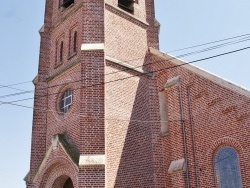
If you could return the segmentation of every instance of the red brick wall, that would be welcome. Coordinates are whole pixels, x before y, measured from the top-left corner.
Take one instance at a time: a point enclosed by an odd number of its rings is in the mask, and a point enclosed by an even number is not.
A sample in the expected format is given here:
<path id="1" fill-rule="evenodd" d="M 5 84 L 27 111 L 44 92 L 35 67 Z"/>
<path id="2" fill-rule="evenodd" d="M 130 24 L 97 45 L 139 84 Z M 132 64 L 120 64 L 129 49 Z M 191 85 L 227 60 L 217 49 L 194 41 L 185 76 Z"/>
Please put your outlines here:
<path id="1" fill-rule="evenodd" d="M 81 68 L 80 63 L 70 69 L 64 73 L 55 78 L 48 83 L 49 91 L 48 103 L 47 124 L 47 147 L 51 146 L 51 142 L 53 135 L 65 133 L 76 147 L 80 149 L 80 107 L 81 99 L 80 101 L 81 91 Z M 68 112 L 64 114 L 60 111 L 59 107 L 62 96 L 67 89 L 71 89 L 73 92 L 73 102 Z"/>
<path id="2" fill-rule="evenodd" d="M 249 170 L 249 164 L 245 161 L 249 159 L 248 140 L 248 135 L 249 131 L 247 125 L 249 122 L 248 112 L 250 107 L 248 97 L 226 88 L 187 70 L 185 68 L 179 67 L 155 73 L 158 84 L 157 85 L 159 92 L 168 79 L 172 78 L 176 76 L 180 76 L 181 84 L 182 99 L 187 138 L 187 145 L 190 182 L 191 186 L 196 187 L 198 182 L 199 187 L 215 187 L 214 176 L 214 154 L 218 148 L 225 146 L 231 146 L 239 152 L 240 167 L 242 176 L 243 186 L 249 185 L 247 170 Z M 168 98 L 168 104 L 170 123 L 169 135 L 162 139 L 166 142 L 171 152 L 170 156 L 166 160 L 167 164 L 174 160 L 184 157 L 183 144 L 181 137 L 183 137 L 181 130 L 178 95 L 179 93 L 177 86 L 167 90 Z M 175 66 L 172 63 L 155 58 L 154 70 Z M 172 187 L 184 187 L 183 182 L 179 182 L 177 178 L 182 175 L 179 173 L 174 173 L 171 177 Z M 190 121 L 190 114 L 192 115 L 193 121 Z M 192 133 L 194 136 L 194 141 L 193 143 Z M 193 134 L 191 125 L 193 127 Z M 195 171 L 197 169 L 197 176 Z"/>
<path id="3" fill-rule="evenodd" d="M 148 87 L 147 82 L 149 78 L 146 76 L 135 76 L 139 73 L 131 71 L 126 71 L 106 76 L 106 82 L 111 82 L 113 83 L 106 84 L 106 99 L 105 103 L 106 115 L 106 154 L 107 158 L 106 183 L 106 187 L 154 187 L 152 172 L 153 171 L 152 164 L 151 128 L 149 122 L 145 121 L 149 115 L 148 106 Z M 122 69 L 107 61 L 106 74 L 111 73 Z M 112 81 L 129 77 L 134 76 L 133 78 L 112 82 Z"/>
<path id="4" fill-rule="evenodd" d="M 104 55 L 103 51 L 93 52 L 81 52 L 81 44 L 86 43 L 104 43 L 104 2 L 99 0 L 97 1 L 86 1 L 75 0 L 75 3 L 63 11 L 58 8 L 59 1 L 49 1 L 46 6 L 45 23 L 45 31 L 42 35 L 41 45 L 38 82 L 36 85 L 36 97 L 35 107 L 32 146 L 31 169 L 31 179 L 32 181 L 51 143 L 52 136 L 59 133 L 65 133 L 72 144 L 79 150 L 80 154 L 104 154 L 104 85 L 99 83 L 104 83 Z M 68 161 L 66 166 L 58 166 L 60 159 L 63 155 L 63 153 L 56 155 L 53 152 L 52 157 L 54 156 L 53 163 L 48 162 L 43 169 L 51 169 L 38 174 L 40 178 L 49 178 L 52 170 L 55 177 L 66 175 L 70 177 L 72 165 Z M 104 186 L 104 169 L 85 168 L 81 167 L 81 172 L 83 171 L 92 173 L 91 178 L 96 174 L 96 179 L 103 179 L 99 183 L 92 181 L 80 181 L 78 186 L 78 179 L 72 179 L 76 187 L 82 187 L 94 185 Z M 65 114 L 60 114 L 59 106 L 62 93 L 68 88 L 73 90 L 73 103 L 69 111 Z M 56 179 L 51 177 L 51 180 L 37 181 L 28 185 L 29 187 L 40 185 L 43 187 L 51 187 Z M 71 38 L 72 31 L 77 31 L 77 53 L 72 53 L 72 36 Z M 63 58 L 62 62 L 58 62 L 59 49 L 57 44 L 63 41 Z M 64 181 L 63 177 L 57 181 Z M 91 87 L 96 83 L 97 87 Z M 81 173 L 77 175 L 82 177 Z"/>
<path id="5" fill-rule="evenodd" d="M 159 186 L 165 185 L 165 180 L 158 182 L 155 173 L 159 174 L 164 178 L 160 170 L 156 170 L 163 161 L 162 154 L 159 158 L 155 158 L 160 155 L 153 155 L 153 151 L 158 149 L 152 142 L 154 133 L 158 130 L 158 126 L 155 125 L 150 121 L 155 119 L 154 113 L 150 112 L 151 108 L 150 105 L 152 97 L 150 92 L 155 86 L 150 76 L 144 76 L 137 72 L 132 71 L 108 61 L 107 60 L 105 70 L 105 100 L 105 115 L 106 123 L 105 127 L 106 151 L 107 162 L 106 169 L 106 187 L 155 187 L 157 182 Z M 119 60 L 143 70 L 147 71 L 150 67 L 142 66 L 150 62 L 147 53 L 149 46 L 158 46 L 158 32 L 152 35 L 156 28 L 154 24 L 154 8 L 153 1 L 140 1 L 134 5 L 135 9 L 134 14 L 126 13 L 117 7 L 117 1 L 107 1 L 105 15 L 105 54 L 110 57 Z M 161 145 L 157 146 L 161 149 Z"/>
<path id="6" fill-rule="evenodd" d="M 49 29 L 51 25 L 51 19 L 52 11 L 51 9 L 52 5 L 52 1 L 46 1 L 45 22 L 44 32 L 41 34 L 40 55 L 39 60 L 38 77 L 38 81 L 35 86 L 34 107 L 33 117 L 32 136 L 31 152 L 30 171 L 30 178 L 33 178 L 46 152 L 46 117 L 47 111 L 46 113 L 47 107 L 47 86 L 46 79 L 48 75 L 48 66 L 50 59 L 50 42 L 51 36 L 49 32 Z"/>

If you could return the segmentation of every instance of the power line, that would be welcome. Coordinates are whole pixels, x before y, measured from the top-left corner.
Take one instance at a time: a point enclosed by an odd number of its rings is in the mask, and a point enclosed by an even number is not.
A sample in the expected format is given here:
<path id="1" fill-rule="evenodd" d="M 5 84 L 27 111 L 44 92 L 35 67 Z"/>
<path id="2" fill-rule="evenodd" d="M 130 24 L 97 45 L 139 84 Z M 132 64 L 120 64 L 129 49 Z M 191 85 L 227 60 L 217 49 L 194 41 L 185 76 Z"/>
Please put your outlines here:
<path id="1" fill-rule="evenodd" d="M 32 93 L 35 91 L 31 90 L 29 91 L 25 91 L 17 93 L 15 93 L 7 95 L 0 96 L 0 98 L 13 97 L 13 96 L 22 95 L 28 93 Z"/>
<path id="2" fill-rule="evenodd" d="M 195 51 L 173 57 L 169 58 L 169 60 L 178 59 L 176 58 L 181 58 L 191 55 L 193 55 L 205 52 L 216 49 L 227 46 L 234 44 L 237 44 L 243 42 L 248 41 L 250 40 L 250 36 L 248 37 L 246 37 L 246 38 L 235 41 L 233 41 L 229 42 L 214 46 L 200 50 Z M 128 69 L 129 68 L 125 68 L 121 71 L 115 71 L 104 75 L 116 74 L 115 73 L 121 72 Z M 149 63 L 145 64 L 141 65 L 143 66 L 137 66 L 133 68 L 139 68 L 144 67 L 151 64 L 152 63 Z M 145 58 L 144 56 L 143 58 Z"/>
<path id="3" fill-rule="evenodd" d="M 188 47 L 178 49 L 166 52 L 169 53 L 179 51 L 185 50 L 187 49 L 191 49 L 197 47 L 203 46 L 216 43 L 225 41 L 234 39 L 242 37 L 249 36 L 250 36 L 250 34 L 242 34 L 244 35 L 234 36 L 236 37 L 231 37 L 223 39 L 210 42 L 201 44 Z M 0 89 L 3 88 L 7 88 L 5 87 L 9 88 L 11 86 L 21 85 L 24 84 L 32 82 L 33 81 L 26 81 L 18 83 L 17 83 L 5 85 L 0 85 Z M 132 59 L 130 60 L 126 60 L 122 62 L 131 62 L 137 60 L 139 60 L 146 57 L 141 57 L 139 58 Z M 13 89 L 18 89 L 16 88 L 10 88 Z M 134 68 L 138 68 L 140 67 L 136 67 Z M 247 38 L 249 37 L 245 37 Z"/>
<path id="4" fill-rule="evenodd" d="M 228 52 L 220 54 L 213 56 L 209 56 L 211 57 L 204 58 L 197 60 L 192 61 L 187 63 L 184 63 L 180 65 L 176 65 L 175 67 L 169 67 L 172 68 L 178 67 L 189 64 L 193 64 L 193 63 L 202 61 L 206 60 L 211 59 L 222 56 L 234 53 L 245 50 L 249 49 L 250 47 L 245 47 L 247 48 L 244 48 Z M 163 68 L 163 69 L 156 70 L 158 71 L 156 72 L 164 70 L 167 70 Z"/>
<path id="5" fill-rule="evenodd" d="M 250 40 L 250 34 L 240 35 L 242 36 L 247 36 L 247 37 L 224 43 L 214 46 L 209 47 L 204 49 L 195 51 L 173 57 L 170 60 L 172 59 L 181 58 L 191 55 L 193 55 L 205 52 L 216 49 L 227 46 L 244 42 Z M 114 73 L 123 72 L 125 70 L 130 69 L 128 68 L 123 68 L 123 70 L 115 71 L 107 74 L 103 74 L 105 75 L 116 74 Z M 126 63 L 131 62 L 137 60 L 143 59 L 146 57 L 144 56 L 142 57 L 130 60 L 129 60 L 122 61 Z M 146 67 L 146 66 L 151 64 L 152 63 L 148 63 L 138 66 L 133 67 L 136 68 Z M 226 39 L 220 40 L 223 41 L 235 38 L 239 38 L 241 36 L 235 36 L 237 37 L 233 37 Z M 216 42 L 212 42 L 210 43 L 214 43 Z"/>
<path id="6" fill-rule="evenodd" d="M 166 121 L 156 120 L 145 120 L 133 119 L 115 118 L 105 118 L 94 116 L 88 116 L 74 113 L 70 112 L 70 113 L 72 116 L 72 118 L 77 117 L 75 118 L 86 117 L 90 117 L 94 119 L 109 121 L 119 121 L 130 122 L 147 123 L 155 123 L 166 122 L 170 123 L 179 122 L 183 121 L 183 120 L 170 120 Z M 38 110 L 42 110 L 48 112 L 57 113 L 61 114 L 58 111 L 49 109 L 44 109 L 32 107 L 24 105 L 15 104 L 1 101 L 0 102 L 6 103 L 4 104 L 15 106 L 29 109 Z M 200 113 L 200 114 L 194 117 L 195 118 L 199 116 L 204 116 L 204 114 L 208 114 L 205 112 L 204 113 Z M 231 123 L 238 122 L 237 116 L 236 118 L 235 116 L 236 120 L 231 122 Z M 243 103 L 246 104 L 248 104 L 248 102 Z M 187 121 L 187 119 L 183 119 L 185 120 L 184 121 Z M 62 112 L 61 112 L 62 114 L 64 113 Z M 229 99 L 228 97 L 227 99 Z"/>
<path id="7" fill-rule="evenodd" d="M 13 86 L 20 85 L 32 82 L 33 81 L 23 81 L 25 82 L 21 82 L 7 85 L 0 85 L 0 88 L 8 87 Z"/>
<path id="8" fill-rule="evenodd" d="M 195 54 L 204 52 L 215 49 L 222 47 L 224 47 L 228 45 L 236 44 L 242 42 L 248 41 L 250 37 L 250 36 L 249 36 L 242 39 L 225 43 L 220 44 L 218 45 L 203 49 L 203 50 L 196 51 L 181 55 L 174 57 L 169 58 L 168 60 L 176 59 L 177 58 L 181 58 L 189 55 L 193 55 Z M 30 91 L 25 91 L 18 93 L 9 94 L 9 95 L 0 96 L 0 98 L 12 97 L 18 95 L 22 95 L 27 93 L 31 93 L 35 91 L 32 90 Z M 105 74 L 103 75 L 107 75 L 114 74 L 120 72 L 122 72 L 129 68 L 126 68 L 121 71 L 116 71 L 111 73 Z M 65 84 L 64 82 L 63 84 L 59 84 L 48 87 L 44 87 L 44 89 L 56 87 L 61 85 Z M 66 84 L 73 83 L 74 83 L 82 81 L 82 79 L 78 80 L 75 80 L 71 82 L 69 82 Z M 142 65 L 145 66 L 150 64 L 152 63 L 150 63 Z M 138 68 L 143 66 L 138 66 L 134 68 Z M 88 78 L 87 78 L 85 79 L 92 80 Z M 153 63 L 157 63 L 159 62 L 155 62 Z M 234 38 L 236 37 L 231 37 Z M 40 89 L 42 89 L 41 87 Z"/>
<path id="9" fill-rule="evenodd" d="M 0 85 L 0 88 L 7 88 L 19 91 L 24 91 L 26 90 L 18 89 L 13 87 L 2 85 Z"/>
<path id="10" fill-rule="evenodd" d="M 181 48 L 183 49 L 187 49 L 206 45 L 220 42 L 237 38 L 243 37 L 242 39 L 237 39 L 236 41 L 232 41 L 224 43 L 214 46 L 210 47 L 200 50 L 184 54 L 174 57 L 173 57 L 168 60 L 185 57 L 187 56 L 205 52 L 230 45 L 239 43 L 244 42 L 250 40 L 250 34 L 243 34 L 245 35 L 241 35 L 224 39 L 211 42 L 198 45 L 185 48 Z M 34 92 L 33 90 L 31 91 L 27 91 L 11 87 L 10 86 L 20 85 L 22 84 L 29 83 L 32 81 L 25 81 L 27 82 L 23 82 L 9 85 L 0 85 L 0 89 L 3 88 L 8 88 L 20 91 L 24 91 L 23 92 L 11 94 L 9 95 L 0 96 L 0 98 L 13 97 L 11 96 L 22 95 L 28 93 Z M 120 72 L 124 72 L 122 71 L 129 69 L 127 68 L 124 69 L 120 71 L 116 71 L 103 75 L 107 75 L 114 74 Z M 131 62 L 137 60 L 143 59 L 146 57 L 140 57 L 142 58 L 138 58 L 130 60 L 124 61 L 125 62 Z M 150 63 L 139 66 L 137 66 L 133 68 L 138 68 L 149 65 Z M 56 84 L 58 85 L 50 86 L 51 87 L 55 87 L 60 85 L 62 84 Z M 70 83 L 74 83 L 78 81 L 74 81 Z M 181 49 L 177 50 L 173 50 L 176 51 L 180 51 Z M 78 80 L 79 82 L 83 80 Z M 243 36 L 248 36 L 246 37 Z M 45 88 L 47 88 L 46 86 Z"/>
<path id="11" fill-rule="evenodd" d="M 143 120 L 129 119 L 124 119 L 108 118 L 99 118 L 98 116 L 98 118 L 94 116 L 91 116 L 92 118 L 108 120 L 113 121 L 122 121 L 135 122 L 148 123 L 165 122 L 171 122 L 182 121 L 180 120 L 167 121 L 153 120 L 147 121 Z M 14 104 L 13 103 L 0 101 L 1 103 L 0 104 L 4 104 L 16 106 L 30 109 L 39 110 L 43 110 L 49 112 L 53 112 L 58 113 L 58 111 L 49 109 L 46 109 L 36 108 L 24 105 Z M 81 115 L 79 114 L 71 113 L 71 115 L 79 117 L 91 117 L 89 116 Z M 63 112 L 62 113 L 63 115 Z"/>
<path id="12" fill-rule="evenodd" d="M 205 58 L 200 59 L 185 63 L 179 65 L 171 66 L 173 67 L 168 67 L 160 69 L 157 70 L 152 72 L 153 73 L 171 69 L 183 66 L 188 64 L 192 64 L 196 62 L 204 61 L 210 59 L 211 59 L 222 56 L 234 53 L 245 50 L 249 49 L 250 47 L 247 47 L 243 48 L 236 50 L 220 54 L 213 56 L 212 56 Z M 114 80 L 107 82 L 103 82 L 95 84 L 84 86 L 79 88 L 73 89 L 71 90 L 77 90 L 92 87 L 98 86 L 111 83 L 118 81 L 120 81 L 135 77 L 141 75 L 141 72 L 140 74 L 134 75 L 127 77 L 115 80 Z M 48 95 L 38 96 L 41 97 L 46 97 L 57 94 L 64 93 L 62 92 L 55 92 L 57 93 L 46 94 Z M 155 61 L 158 62 L 162 62 L 169 61 L 168 58 L 167 60 Z M 31 99 L 33 98 L 29 98 L 27 100 Z M 30 92 L 32 91 L 28 91 L 26 92 Z M 25 100 L 27 99 L 23 99 L 21 100 Z M 12 101 L 8 102 L 11 103 Z M 2 104 L 1 102 L 0 105 Z M 18 94 L 20 94 L 19 92 Z M 1 97 L 3 97 L 2 95 Z"/>
<path id="13" fill-rule="evenodd" d="M 188 47 L 178 49 L 169 51 L 168 53 L 174 52 L 181 51 L 194 48 L 202 46 L 216 43 L 221 42 L 228 40 L 229 40 L 242 37 L 245 36 L 249 36 L 250 34 L 243 34 L 245 35 L 241 35 L 233 37 L 228 38 L 215 41 L 201 44 L 196 45 Z"/>
<path id="14" fill-rule="evenodd" d="M 247 37 L 228 42 L 213 46 L 199 50 L 198 50 L 191 52 L 179 55 L 176 56 L 169 59 L 170 60 L 178 58 L 182 58 L 188 56 L 197 54 L 202 53 L 216 49 L 232 45 L 248 41 L 250 40 L 250 36 Z M 103 75 L 108 75 L 115 74 L 119 72 L 124 72 L 122 71 L 127 70 L 130 68 L 123 68 L 123 70 L 115 71 Z M 145 58 L 145 56 L 141 57 L 136 59 L 121 61 L 127 63 L 131 62 L 135 60 L 140 60 Z M 134 68 L 138 68 L 145 67 L 148 65 L 151 65 L 151 63 L 147 63 L 142 65 L 136 66 L 132 67 Z M 231 38 L 235 38 L 237 37 L 233 37 Z M 249 33 L 248 35 L 250 35 Z"/>

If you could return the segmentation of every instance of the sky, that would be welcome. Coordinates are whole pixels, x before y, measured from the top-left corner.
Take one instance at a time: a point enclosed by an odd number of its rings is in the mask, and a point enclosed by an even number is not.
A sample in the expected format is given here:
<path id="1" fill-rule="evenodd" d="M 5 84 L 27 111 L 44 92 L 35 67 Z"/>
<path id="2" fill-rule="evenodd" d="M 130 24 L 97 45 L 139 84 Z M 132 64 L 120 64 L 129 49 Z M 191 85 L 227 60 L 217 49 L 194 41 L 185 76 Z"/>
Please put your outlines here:
<path id="1" fill-rule="evenodd" d="M 247 38 L 250 31 L 250 25 L 249 21 L 250 15 L 250 0 L 181 0 L 155 0 L 156 12 L 156 18 L 161 23 L 160 38 L 160 46 L 161 50 L 170 54 L 177 56 L 192 52 L 200 51 L 224 43 L 224 47 L 198 54 L 182 57 L 182 59 L 188 62 L 244 48 L 250 46 L 250 42 Z M 0 101 L 6 102 L 33 97 L 33 92 L 23 95 L 5 96 L 22 91 L 19 90 L 33 90 L 34 86 L 31 82 L 37 73 L 39 53 L 39 45 L 40 39 L 38 31 L 43 23 L 45 0 L 25 0 L 23 1 L 3 1 L 0 7 L 0 21 L 1 25 L 0 34 L 0 61 L 1 65 L 0 74 Z M 29 170 L 32 120 L 32 109 L 25 108 L 6 104 L 0 104 L 0 124 L 1 128 L 0 137 L 1 148 L 0 163 L 0 181 L 1 187 L 16 188 L 25 188 L 24 177 Z M 250 50 L 248 49 L 243 51 L 196 63 L 195 65 L 246 88 L 250 88 L 249 75 L 250 64 L 249 59 Z M 175 50 L 229 38 L 238 37 L 231 40 L 225 40 L 219 43 L 213 43 L 207 46 L 201 46 L 197 48 L 189 48 L 188 50 L 176 51 Z M 33 99 L 17 103 L 20 105 L 33 106 Z M 6 88 L 6 85 L 13 88 Z M 11 84 L 24 83 L 17 85 Z"/>

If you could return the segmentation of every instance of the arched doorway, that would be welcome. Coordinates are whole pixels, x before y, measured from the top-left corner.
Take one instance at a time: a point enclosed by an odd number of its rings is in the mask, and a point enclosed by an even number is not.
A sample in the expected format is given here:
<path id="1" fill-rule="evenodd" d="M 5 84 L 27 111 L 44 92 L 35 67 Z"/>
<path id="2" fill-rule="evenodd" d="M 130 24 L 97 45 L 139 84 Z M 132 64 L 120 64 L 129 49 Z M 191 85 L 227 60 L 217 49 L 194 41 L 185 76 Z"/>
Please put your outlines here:
<path id="1" fill-rule="evenodd" d="M 54 182 L 52 186 L 52 188 L 74 188 L 73 183 L 71 178 L 65 175 L 61 175 L 63 176 L 58 177 Z"/>
<path id="2" fill-rule="evenodd" d="M 68 178 L 64 184 L 63 188 L 74 188 L 73 183 L 71 179 L 72 178 Z"/>

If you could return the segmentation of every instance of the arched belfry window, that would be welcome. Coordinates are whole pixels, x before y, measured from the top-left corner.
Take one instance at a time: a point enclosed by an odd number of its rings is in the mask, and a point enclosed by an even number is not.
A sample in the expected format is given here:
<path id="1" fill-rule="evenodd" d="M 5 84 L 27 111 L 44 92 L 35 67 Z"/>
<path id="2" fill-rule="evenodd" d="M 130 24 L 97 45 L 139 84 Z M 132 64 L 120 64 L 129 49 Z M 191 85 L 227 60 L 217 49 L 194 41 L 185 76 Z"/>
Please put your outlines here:
<path id="1" fill-rule="evenodd" d="M 217 187 L 220 188 L 242 188 L 242 184 L 240 170 L 239 163 L 239 159 L 237 151 L 233 148 L 228 146 L 222 148 L 216 152 L 214 160 L 215 178 Z"/>
<path id="2" fill-rule="evenodd" d="M 118 0 L 118 6 L 124 10 L 125 10 L 132 13 L 134 12 L 134 2 L 136 1 L 132 0 Z"/>
<path id="3" fill-rule="evenodd" d="M 74 0 L 62 0 L 62 4 L 60 5 L 64 8 L 67 8 L 72 4 L 74 3 Z"/>

